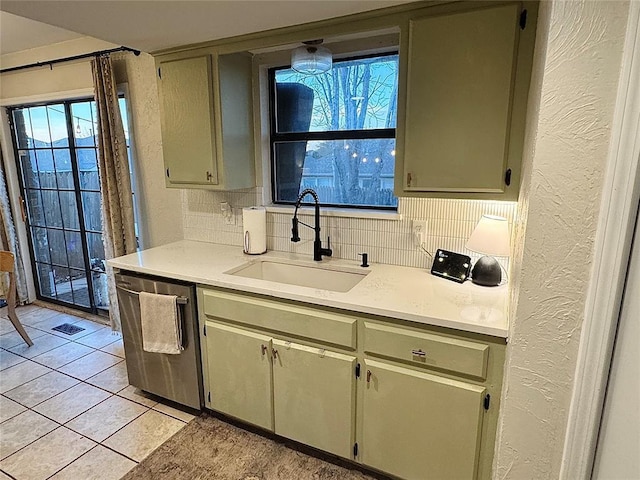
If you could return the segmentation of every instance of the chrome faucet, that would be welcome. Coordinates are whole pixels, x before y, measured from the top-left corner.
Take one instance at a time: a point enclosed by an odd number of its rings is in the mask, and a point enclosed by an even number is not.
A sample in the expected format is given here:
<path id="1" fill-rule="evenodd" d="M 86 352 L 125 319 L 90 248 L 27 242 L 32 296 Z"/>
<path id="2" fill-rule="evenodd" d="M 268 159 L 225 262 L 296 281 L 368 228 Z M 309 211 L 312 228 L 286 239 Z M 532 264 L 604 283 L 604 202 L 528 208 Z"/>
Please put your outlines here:
<path id="1" fill-rule="evenodd" d="M 323 256 L 332 256 L 332 251 L 330 248 L 330 239 L 328 236 L 328 248 L 322 248 L 322 243 L 320 237 L 320 212 L 318 195 L 313 189 L 305 189 L 299 196 L 296 202 L 294 215 L 292 219 L 292 242 L 299 242 L 300 240 L 298 228 L 298 223 L 314 230 L 315 234 L 314 245 L 314 261 L 321 261 Z M 298 220 L 297 215 L 300 204 L 303 198 L 308 194 L 313 197 L 315 204 L 315 226 L 313 227 Z"/>

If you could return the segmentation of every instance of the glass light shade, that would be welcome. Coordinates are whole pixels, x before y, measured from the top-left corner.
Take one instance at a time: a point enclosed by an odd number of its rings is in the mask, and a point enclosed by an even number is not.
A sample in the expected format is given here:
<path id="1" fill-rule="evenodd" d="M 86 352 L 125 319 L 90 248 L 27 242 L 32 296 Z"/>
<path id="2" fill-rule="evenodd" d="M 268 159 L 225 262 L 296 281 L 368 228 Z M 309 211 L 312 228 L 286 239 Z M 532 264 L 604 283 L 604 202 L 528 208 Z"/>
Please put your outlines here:
<path id="1" fill-rule="evenodd" d="M 466 246 L 467 249 L 487 255 L 505 257 L 510 256 L 510 237 L 508 223 L 506 219 L 502 217 L 490 215 L 483 215 L 468 240 Z"/>
<path id="2" fill-rule="evenodd" d="M 292 53 L 291 64 L 292 69 L 303 74 L 314 75 L 327 72 L 332 69 L 332 54 L 330 50 L 320 45 L 305 45 L 295 49 Z"/>

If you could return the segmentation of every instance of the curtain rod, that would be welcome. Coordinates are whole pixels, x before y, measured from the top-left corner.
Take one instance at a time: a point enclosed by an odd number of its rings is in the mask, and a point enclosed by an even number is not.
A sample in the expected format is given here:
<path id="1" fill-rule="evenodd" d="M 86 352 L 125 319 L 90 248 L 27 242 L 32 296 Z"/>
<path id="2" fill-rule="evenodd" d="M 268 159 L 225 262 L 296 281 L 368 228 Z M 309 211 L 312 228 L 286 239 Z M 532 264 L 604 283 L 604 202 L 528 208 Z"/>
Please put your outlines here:
<path id="1" fill-rule="evenodd" d="M 124 46 L 106 50 L 97 51 L 90 53 L 83 54 L 41 62 L 37 62 L 30 64 L 2 69 L 0 70 L 0 74 L 5 73 L 26 69 L 47 66 L 47 65 L 51 67 L 55 64 L 99 56 L 121 51 L 128 51 L 133 53 L 137 56 L 140 56 L 140 51 Z"/>

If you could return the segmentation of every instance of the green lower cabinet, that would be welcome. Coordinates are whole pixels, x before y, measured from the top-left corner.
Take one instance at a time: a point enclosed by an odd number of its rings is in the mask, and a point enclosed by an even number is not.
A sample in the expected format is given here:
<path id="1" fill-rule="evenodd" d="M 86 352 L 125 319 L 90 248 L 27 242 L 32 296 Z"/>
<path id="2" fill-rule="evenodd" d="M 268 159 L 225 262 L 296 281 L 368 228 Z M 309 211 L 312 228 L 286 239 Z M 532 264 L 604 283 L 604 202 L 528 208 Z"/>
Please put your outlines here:
<path id="1" fill-rule="evenodd" d="M 283 436 L 342 457 L 351 458 L 354 439 L 355 415 L 355 394 L 356 390 L 355 371 L 356 357 L 280 340 L 273 340 L 273 370 L 275 433 Z"/>
<path id="2" fill-rule="evenodd" d="M 273 406 L 271 364 L 271 337 L 213 322 L 207 322 L 206 346 L 207 350 L 207 362 L 212 408 L 221 412 L 266 429 L 273 430 L 272 410 Z"/>
<path id="3" fill-rule="evenodd" d="M 364 464 L 407 480 L 450 479 L 476 479 L 484 409 L 483 404 L 486 389 L 480 386 L 390 364 L 369 359 L 364 362 L 362 406 L 359 446 L 360 461 Z"/>

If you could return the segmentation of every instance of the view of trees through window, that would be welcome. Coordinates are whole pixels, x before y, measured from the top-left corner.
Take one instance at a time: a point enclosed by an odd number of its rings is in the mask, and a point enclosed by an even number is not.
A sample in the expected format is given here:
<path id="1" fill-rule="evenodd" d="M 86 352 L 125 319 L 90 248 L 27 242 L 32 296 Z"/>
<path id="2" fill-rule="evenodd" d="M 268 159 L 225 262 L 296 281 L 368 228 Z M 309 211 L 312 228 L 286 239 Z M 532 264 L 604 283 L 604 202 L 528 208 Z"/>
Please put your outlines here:
<path id="1" fill-rule="evenodd" d="M 278 203 L 293 203 L 304 188 L 313 188 L 318 193 L 321 203 L 340 206 L 387 208 L 397 208 L 397 199 L 393 194 L 393 187 L 398 71 L 398 54 L 388 54 L 335 61 L 330 72 L 317 75 L 305 75 L 288 68 L 271 70 L 273 104 L 271 134 L 274 180 L 274 201 Z"/>

